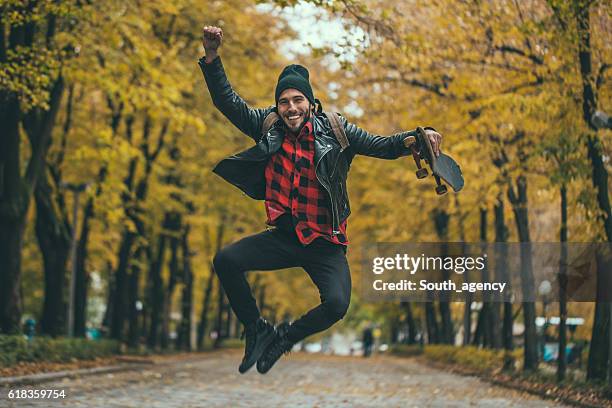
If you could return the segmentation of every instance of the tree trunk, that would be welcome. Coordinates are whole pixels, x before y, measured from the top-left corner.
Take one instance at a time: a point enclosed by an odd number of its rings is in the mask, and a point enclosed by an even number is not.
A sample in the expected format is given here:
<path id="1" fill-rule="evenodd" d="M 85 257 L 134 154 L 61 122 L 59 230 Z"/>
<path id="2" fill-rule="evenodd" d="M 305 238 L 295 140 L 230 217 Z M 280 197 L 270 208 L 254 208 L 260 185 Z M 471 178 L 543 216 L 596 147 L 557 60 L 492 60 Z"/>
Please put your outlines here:
<path id="1" fill-rule="evenodd" d="M 610 312 L 608 303 L 600 302 L 596 302 L 595 309 L 595 317 L 592 332 L 590 351 L 588 356 L 587 379 L 592 380 L 605 380 L 607 375 L 607 364 L 609 356 L 609 351 L 608 347 L 609 343 L 608 326 L 610 323 Z M 599 284 L 605 281 L 605 277 L 600 277 L 605 267 L 598 262 L 598 286 L 597 290 L 598 294 L 605 291 L 608 292 L 600 296 L 609 297 L 609 286 L 605 289 Z"/>
<path id="2" fill-rule="evenodd" d="M 454 333 L 448 293 L 444 292 L 440 296 L 439 307 L 441 319 L 441 336 L 440 341 L 446 344 L 454 344 Z M 442 244 L 442 252 L 445 257 L 448 253 L 448 247 L 447 243 L 448 239 L 448 228 L 450 216 L 445 210 L 436 210 L 433 214 L 435 227 L 438 239 Z M 442 272 L 443 281 L 446 281 L 450 280 L 450 272 L 445 269 Z"/>
<path id="3" fill-rule="evenodd" d="M 567 194 L 566 185 L 564 184 L 560 187 L 561 203 L 561 222 L 560 231 L 561 253 L 558 278 L 559 284 L 559 311 L 560 316 L 559 333 L 559 349 L 557 363 L 557 381 L 561 382 L 565 379 L 566 367 L 567 367 L 566 360 L 567 330 L 566 326 L 567 312 L 567 270 L 566 266 L 567 258 L 567 249 L 566 245 L 568 236 L 567 219 Z"/>
<path id="4" fill-rule="evenodd" d="M 148 307 L 150 314 L 148 341 L 148 347 L 152 349 L 156 348 L 160 339 L 161 319 L 163 309 L 164 295 L 164 287 L 161 272 L 162 266 L 164 262 L 164 257 L 167 238 L 165 234 L 161 233 L 159 234 L 155 258 L 149 261 L 149 279 L 151 282 L 151 291 L 149 294 L 149 305 Z M 169 222 L 169 213 L 166 213 L 163 225 L 165 229 Z"/>
<path id="5" fill-rule="evenodd" d="M 481 325 L 482 343 L 483 347 L 491 348 L 493 345 L 493 331 L 492 322 L 493 318 L 492 313 L 492 305 L 488 292 L 483 292 L 483 305 L 480 311 L 479 322 Z M 488 229 L 488 209 L 485 207 L 480 207 L 480 241 L 483 245 L 483 252 L 487 241 L 488 241 L 487 233 Z M 490 280 L 488 268 L 486 267 L 481 270 L 481 282 L 487 282 Z"/>
<path id="6" fill-rule="evenodd" d="M 43 257 L 44 275 L 44 300 L 41 321 L 41 333 L 55 337 L 65 335 L 66 309 L 64 298 L 66 283 L 66 270 L 70 247 L 70 227 L 67 222 L 67 215 L 62 213 L 64 209 L 60 207 L 53 197 L 52 187 L 46 174 L 45 174 L 40 177 L 35 190 L 36 214 L 36 221 L 35 228 L 39 246 Z"/>
<path id="7" fill-rule="evenodd" d="M 224 309 L 225 302 L 225 295 L 223 287 L 220 281 L 218 281 L 217 294 L 217 313 L 215 325 L 215 329 L 217 336 L 214 341 L 213 346 L 215 348 L 219 348 L 221 344 L 222 338 L 223 313 Z M 221 249 L 222 245 L 222 241 L 224 230 L 225 223 L 226 217 L 224 212 L 221 216 L 221 221 L 218 226 L 217 235 L 217 252 Z"/>
<path id="8" fill-rule="evenodd" d="M 63 162 L 68 134 L 71 129 L 74 93 L 74 83 L 69 88 L 66 106 L 66 116 L 60 141 L 58 152 L 55 158 L 49 157 L 46 161 L 48 165 L 48 173 L 43 171 L 37 183 L 34 194 L 37 212 L 35 228 L 43 259 L 45 275 L 45 298 L 40 325 L 42 333 L 54 336 L 65 334 L 64 326 L 66 318 L 66 306 L 64 300 L 64 285 L 71 242 L 71 235 L 72 229 L 66 210 L 65 197 L 61 189 L 62 179 L 62 173 L 61 166 Z"/>
<path id="9" fill-rule="evenodd" d="M 174 235 L 169 238 L 170 244 L 169 277 L 168 285 L 164 294 L 161 337 L 161 349 L 167 349 L 170 344 L 170 323 L 172 308 L 172 298 L 176 284 L 179 279 L 178 251 L 179 247 L 178 239 L 176 236 L 180 230 L 181 224 L 181 218 L 179 214 L 175 213 L 170 213 L 170 221 L 169 230 L 174 232 Z"/>
<path id="10" fill-rule="evenodd" d="M 507 283 L 503 301 L 503 319 L 502 332 L 501 336 L 504 349 L 504 370 L 512 370 L 514 367 L 514 361 L 511 353 L 513 349 L 513 323 L 512 303 L 510 297 L 511 290 L 510 285 L 511 282 L 510 275 L 506 273 L 505 269 L 499 267 L 495 269 L 500 272 L 496 277 L 498 281 Z M 503 196 L 501 192 L 497 198 L 497 202 L 494 207 L 495 219 L 495 226 L 496 242 L 500 244 L 496 264 L 499 265 L 504 262 L 507 262 L 508 256 L 507 248 L 505 244 L 508 238 L 509 232 L 505 223 L 504 206 L 504 201 Z"/>
<path id="11" fill-rule="evenodd" d="M 0 292 L 0 331 L 4 333 L 20 333 L 21 307 L 21 299 L 19 291 L 21 283 L 21 252 L 28 208 L 38 180 L 44 168 L 52 131 L 64 90 L 64 79 L 60 76 L 54 81 L 50 94 L 48 112 L 37 108 L 24 115 L 14 94 L 6 91 L 0 92 L 0 121 L 3 125 L 4 132 L 0 142 L 0 204 L 0 239 L 4 244 L 0 245 L 0 263 L 4 270 Z M 30 142 L 31 153 L 23 177 L 19 158 L 21 157 L 19 124 L 22 121 Z M 9 41 L 11 48 L 24 44 L 25 26 L 11 27 Z M 25 25 L 32 30 L 31 23 Z"/>
<path id="12" fill-rule="evenodd" d="M 225 293 L 222 285 L 219 281 L 217 298 L 218 302 L 217 309 L 217 316 L 216 320 L 215 329 L 217 336 L 215 339 L 213 347 L 215 348 L 219 348 L 223 339 L 222 336 L 223 320 L 223 316 L 225 308 Z"/>
<path id="13" fill-rule="evenodd" d="M 115 279 L 113 313 L 111 316 L 111 325 L 110 330 L 111 338 L 121 341 L 123 338 L 125 318 L 127 316 L 128 276 L 128 272 L 129 262 L 132 255 L 132 246 L 138 236 L 124 225 L 119 246 L 118 263 L 115 273 Z M 128 168 L 128 174 L 124 181 L 125 187 L 125 191 L 122 195 L 123 206 L 126 213 L 133 210 L 130 194 L 133 190 L 134 180 L 137 162 L 137 158 L 131 158 Z M 134 116 L 129 116 L 126 120 L 126 137 L 131 143 L 133 135 Z"/>
<path id="14" fill-rule="evenodd" d="M 214 279 L 215 273 L 211 264 L 209 271 L 209 276 L 206 284 L 204 296 L 202 309 L 200 317 L 200 322 L 198 326 L 197 339 L 197 349 L 202 350 L 204 346 L 204 339 L 206 335 L 206 331 L 208 327 L 208 315 L 210 308 L 210 303 L 212 296 L 213 287 L 214 283 Z"/>
<path id="15" fill-rule="evenodd" d="M 463 340 L 462 345 L 465 346 L 470 344 L 471 338 L 471 329 L 472 321 L 471 314 L 472 300 L 473 298 L 471 292 L 464 292 L 464 300 L 465 298 L 463 316 Z M 464 215 L 459 210 L 461 209 L 458 195 L 455 195 L 455 203 L 458 214 L 459 240 L 462 244 L 462 253 L 466 253 L 466 241 L 464 219 Z M 462 276 L 465 283 L 470 283 L 469 271 L 467 269 Z"/>
<path id="16" fill-rule="evenodd" d="M 0 116 L 3 127 L 3 135 L 0 139 L 0 242 L 0 265 L 2 265 L 2 285 L 0 285 L 0 329 L 2 333 L 16 333 L 21 331 L 20 325 L 21 315 L 20 285 L 21 275 L 21 252 L 25 222 L 25 214 L 27 210 L 29 198 L 21 176 L 19 123 L 22 116 L 16 96 L 8 92 L 0 92 Z"/>
<path id="17" fill-rule="evenodd" d="M 593 82 L 594 76 L 592 66 L 592 54 L 590 40 L 590 15 L 589 10 L 590 2 L 574 1 L 575 15 L 578 38 L 578 55 L 583 88 L 583 118 L 588 127 L 595 131 L 591 119 L 597 107 L 597 91 Z M 610 302 L 604 302 L 603 297 L 597 296 L 592 335 L 589 351 L 589 363 L 586 376 L 590 379 L 606 379 L 608 360 L 603 358 L 609 354 L 609 346 Z M 597 200 L 604 225 L 605 234 L 608 242 L 612 242 L 612 213 L 609 199 L 608 186 L 608 174 L 603 161 L 601 141 L 596 133 L 588 134 L 586 139 L 588 155 L 592 166 L 592 181 L 597 190 Z M 598 288 L 604 282 L 598 282 Z"/>
<path id="18" fill-rule="evenodd" d="M 140 291 L 139 287 L 141 258 L 144 251 L 142 246 L 139 246 L 134 254 L 130 269 L 131 269 L 128 286 L 128 306 L 127 304 L 129 326 L 128 335 L 128 345 L 134 348 L 138 346 L 140 333 L 139 316 L 140 312 L 137 307 L 137 302 L 140 298 Z"/>
<path id="19" fill-rule="evenodd" d="M 502 344 L 501 336 L 499 299 L 495 298 L 491 293 L 483 292 L 483 307 L 481 311 L 483 315 L 484 330 L 483 335 L 484 338 L 483 345 L 490 348 L 497 349 L 501 348 Z M 481 232 L 480 236 L 484 251 L 486 247 L 488 226 L 488 210 L 485 208 L 481 208 Z M 482 281 L 487 282 L 492 280 L 487 266 L 482 271 Z"/>
<path id="20" fill-rule="evenodd" d="M 474 335 L 472 340 L 472 344 L 475 346 L 483 345 L 483 347 L 485 342 L 484 339 L 484 324 L 483 322 L 484 318 L 484 314 L 482 313 L 482 309 L 481 309 L 478 314 Z M 484 305 L 483 303 L 483 307 L 484 309 Z"/>
<path id="21" fill-rule="evenodd" d="M 436 315 L 435 310 L 431 301 L 425 303 L 426 324 L 428 340 L 428 344 L 439 344 L 440 342 L 439 330 Z"/>
<path id="22" fill-rule="evenodd" d="M 119 341 L 123 340 L 124 332 L 125 320 L 128 315 L 128 295 L 129 275 L 128 270 L 133 253 L 132 248 L 138 237 L 136 233 L 131 231 L 126 225 L 122 231 L 118 257 L 118 264 L 115 273 L 115 301 L 111 323 L 111 337 Z M 126 193 L 123 199 L 126 207 L 128 199 Z M 135 166 L 135 158 L 130 165 Z M 128 184 L 128 190 L 132 189 Z"/>
<path id="23" fill-rule="evenodd" d="M 416 344 L 417 328 L 412 309 L 410 302 L 401 302 L 400 306 L 402 306 L 406 313 L 405 322 L 406 327 L 407 325 L 407 336 L 404 343 L 411 344 Z"/>
<path id="24" fill-rule="evenodd" d="M 226 306 L 226 312 L 225 327 L 224 331 L 226 339 L 227 338 L 231 338 L 232 336 L 231 330 L 232 326 L 232 316 L 233 312 L 228 302 Z"/>
<path id="25" fill-rule="evenodd" d="M 583 118 L 587 126 L 592 130 L 596 130 L 593 125 L 591 119 L 597 107 L 597 97 L 596 90 L 593 83 L 594 76 L 592 68 L 592 56 L 590 40 L 590 25 L 589 2 L 575 1 L 576 11 L 576 20 L 578 33 L 579 47 L 579 57 L 580 69 L 583 86 Z M 587 136 L 587 141 L 588 155 L 591 161 L 592 167 L 592 181 L 597 190 L 597 199 L 602 215 L 606 237 L 608 242 L 612 242 L 612 213 L 610 205 L 608 190 L 608 174 L 603 162 L 602 153 L 602 144 L 596 133 Z"/>
<path id="26" fill-rule="evenodd" d="M 89 220 L 86 224 L 83 220 L 80 237 L 77 243 L 76 266 L 75 299 L 75 309 L 74 324 L 75 336 L 80 337 L 85 337 L 86 331 L 86 314 L 87 308 L 88 290 L 90 281 L 90 277 L 86 267 L 87 257 L 87 246 L 90 229 Z M 92 205 L 89 209 L 89 201 L 85 209 L 84 215 L 83 219 L 93 217 L 93 200 Z"/>
<path id="27" fill-rule="evenodd" d="M 527 181 L 525 176 L 521 175 L 517 177 L 517 192 L 514 191 L 514 187 L 510 184 L 508 187 L 508 197 L 512 205 L 521 245 L 520 257 L 521 275 L 521 288 L 524 299 L 535 299 L 535 292 L 531 258 L 529 225 L 528 220 Z M 524 333 L 524 363 L 523 367 L 525 371 L 537 370 L 538 364 L 537 335 L 535 325 L 535 302 L 523 300 L 523 312 L 525 328 Z"/>
<path id="28" fill-rule="evenodd" d="M 15 334 L 21 332 L 20 322 L 22 309 L 21 308 L 20 285 L 21 287 L 21 253 L 25 223 L 25 216 L 18 217 L 2 216 L 0 219 L 0 239 L 7 244 L 0 245 L 0 262 L 3 266 L 2 279 L 3 283 L 0 287 L 0 330 L 5 334 Z"/>
<path id="29" fill-rule="evenodd" d="M 111 338 L 118 340 L 122 340 L 123 336 L 126 316 L 128 315 L 128 286 L 129 280 L 128 269 L 132 253 L 131 248 L 137 237 L 134 233 L 126 229 L 123 232 L 119 252 L 118 266 L 115 275 L 115 285 L 114 296 L 113 313 L 111 319 Z"/>
<path id="30" fill-rule="evenodd" d="M 502 326 L 500 318 L 501 314 L 501 298 L 500 294 L 494 293 L 490 295 L 491 299 L 489 314 L 489 322 L 491 334 L 492 347 L 497 350 L 502 348 L 503 344 L 502 333 Z M 498 272 L 493 276 L 494 281 L 502 282 Z M 494 207 L 494 213 L 499 210 L 495 207 Z M 498 238 L 496 230 L 496 239 Z M 496 218 L 498 214 L 494 214 Z M 496 268 L 497 271 L 500 268 Z"/>
<path id="31" fill-rule="evenodd" d="M 107 288 L 107 296 L 106 307 L 102 323 L 103 332 L 107 338 L 110 334 L 111 321 L 113 313 L 115 294 L 115 281 L 114 283 L 115 276 L 113 272 L 113 267 L 111 262 L 107 259 L 106 263 L 107 279 L 108 283 Z"/>
<path id="32" fill-rule="evenodd" d="M 178 332 L 177 348 L 188 351 L 192 350 L 191 336 L 193 301 L 193 274 L 191 264 L 191 255 L 188 242 L 189 226 L 186 226 L 181 241 L 181 247 L 183 258 L 183 287 L 181 303 L 181 321 Z"/>

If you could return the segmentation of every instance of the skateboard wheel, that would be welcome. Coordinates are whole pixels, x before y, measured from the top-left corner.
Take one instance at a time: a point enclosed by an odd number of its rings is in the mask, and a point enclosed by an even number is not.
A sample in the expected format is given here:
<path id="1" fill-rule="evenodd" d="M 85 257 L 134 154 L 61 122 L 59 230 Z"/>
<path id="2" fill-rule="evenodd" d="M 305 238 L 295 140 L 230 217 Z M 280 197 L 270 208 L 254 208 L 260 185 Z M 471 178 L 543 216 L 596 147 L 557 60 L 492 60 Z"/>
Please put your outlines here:
<path id="1" fill-rule="evenodd" d="M 426 168 L 421 168 L 416 171 L 416 175 L 418 179 L 422 179 L 428 176 L 428 172 Z"/>
<path id="2" fill-rule="evenodd" d="M 444 185 L 440 185 L 436 186 L 435 190 L 438 195 L 443 195 L 447 193 L 447 187 Z"/>

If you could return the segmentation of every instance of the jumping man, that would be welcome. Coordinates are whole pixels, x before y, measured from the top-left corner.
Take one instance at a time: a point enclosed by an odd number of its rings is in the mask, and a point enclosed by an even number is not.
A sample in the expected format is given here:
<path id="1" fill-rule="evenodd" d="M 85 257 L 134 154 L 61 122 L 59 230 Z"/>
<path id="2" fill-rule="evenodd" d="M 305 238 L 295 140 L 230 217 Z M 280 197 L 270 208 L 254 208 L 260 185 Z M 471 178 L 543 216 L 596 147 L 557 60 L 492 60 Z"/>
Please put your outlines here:
<path id="1" fill-rule="evenodd" d="M 306 67 L 294 64 L 285 67 L 279 76 L 275 92 L 275 106 L 259 109 L 250 108 L 232 88 L 226 76 L 218 51 L 223 39 L 223 32 L 219 27 L 206 26 L 203 30 L 203 44 L 206 54 L 199 61 L 213 103 L 236 127 L 255 141 L 255 146 L 222 160 L 213 171 L 254 199 L 265 200 L 268 230 L 242 239 L 223 248 L 214 256 L 213 265 L 235 314 L 245 327 L 246 344 L 244 357 L 238 371 L 243 374 L 256 363 L 258 372 L 266 373 L 284 353 L 290 351 L 294 344 L 315 333 L 325 330 L 344 317 L 349 305 L 351 292 L 351 278 L 346 256 L 348 241 L 346 230 L 350 209 L 346 185 L 347 174 L 353 158 L 357 154 L 391 160 L 411 153 L 402 142 L 407 136 L 416 136 L 416 131 L 403 132 L 387 137 L 370 134 L 338 115 L 322 113 L 320 100 L 315 99 Z M 245 275 L 247 271 L 283 269 L 302 266 L 319 290 L 321 303 L 292 323 L 282 323 L 275 327 L 261 317 Z M 442 137 L 432 128 L 425 128 L 437 155 Z M 279 114 L 272 121 L 266 120 L 271 112 Z"/>

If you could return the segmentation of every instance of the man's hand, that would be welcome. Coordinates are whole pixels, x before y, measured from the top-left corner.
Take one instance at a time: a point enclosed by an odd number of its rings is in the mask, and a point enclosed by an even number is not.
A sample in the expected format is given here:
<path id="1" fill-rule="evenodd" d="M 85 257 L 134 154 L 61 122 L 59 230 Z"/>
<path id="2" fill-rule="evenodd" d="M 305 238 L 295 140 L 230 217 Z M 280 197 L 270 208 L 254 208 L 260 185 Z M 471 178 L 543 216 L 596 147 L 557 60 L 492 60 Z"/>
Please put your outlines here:
<path id="1" fill-rule="evenodd" d="M 440 154 L 440 148 L 442 141 L 442 137 L 439 133 L 434 130 L 430 129 L 425 129 L 425 132 L 431 143 L 434 152 L 438 157 Z"/>
<path id="2" fill-rule="evenodd" d="M 221 28 L 213 26 L 205 26 L 203 29 L 203 34 L 202 43 L 206 53 L 206 62 L 208 63 L 215 59 L 217 55 L 217 50 L 221 45 L 223 37 L 223 32 Z"/>

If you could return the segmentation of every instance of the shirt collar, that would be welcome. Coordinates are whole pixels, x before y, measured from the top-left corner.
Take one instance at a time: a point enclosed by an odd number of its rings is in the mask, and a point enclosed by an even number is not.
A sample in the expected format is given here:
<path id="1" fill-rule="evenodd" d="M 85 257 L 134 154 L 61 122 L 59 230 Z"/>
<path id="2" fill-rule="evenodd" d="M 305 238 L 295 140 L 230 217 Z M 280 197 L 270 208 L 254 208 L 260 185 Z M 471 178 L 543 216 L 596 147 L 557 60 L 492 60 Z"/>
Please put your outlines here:
<path id="1" fill-rule="evenodd" d="M 308 120 L 304 125 L 297 136 L 295 136 L 287 130 L 287 136 L 291 138 L 295 138 L 299 140 L 307 136 L 313 132 L 312 114 L 311 116 Z"/>

